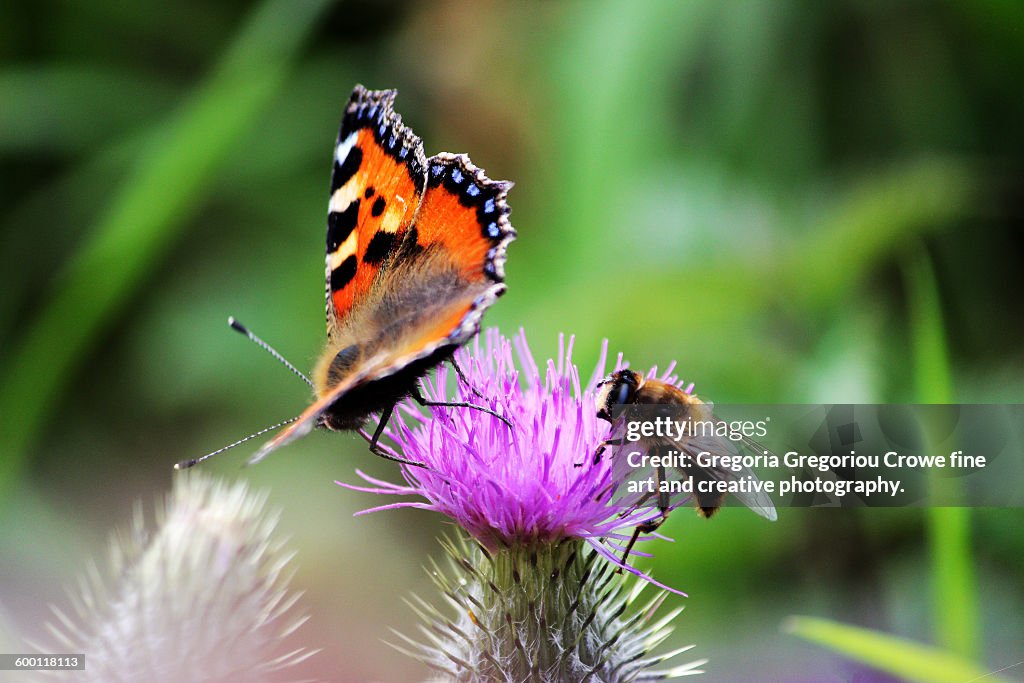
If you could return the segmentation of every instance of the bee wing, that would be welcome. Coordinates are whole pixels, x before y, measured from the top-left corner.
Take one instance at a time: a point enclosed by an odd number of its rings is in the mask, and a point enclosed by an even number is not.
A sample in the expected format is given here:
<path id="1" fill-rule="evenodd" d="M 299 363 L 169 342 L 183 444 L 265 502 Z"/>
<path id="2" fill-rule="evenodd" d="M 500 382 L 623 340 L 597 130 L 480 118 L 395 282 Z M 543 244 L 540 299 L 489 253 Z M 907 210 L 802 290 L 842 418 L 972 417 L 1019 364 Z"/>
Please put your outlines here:
<path id="1" fill-rule="evenodd" d="M 740 455 L 740 445 L 760 455 L 767 450 L 747 437 L 743 437 L 737 442 L 725 437 L 711 436 L 694 439 L 685 448 L 694 456 L 703 450 L 714 456 L 727 456 L 731 458 Z M 732 492 L 735 498 L 759 515 L 771 521 L 777 521 L 777 513 L 770 497 L 764 491 Z M 745 479 L 752 481 L 760 480 L 749 467 L 742 467 L 738 469 L 695 465 L 694 466 L 713 479 L 727 481 Z"/>
<path id="2" fill-rule="evenodd" d="M 642 476 L 643 472 L 629 466 L 625 454 L 633 450 L 645 453 L 653 446 L 658 447 L 677 448 L 688 453 L 696 464 L 696 454 L 706 451 L 713 456 L 739 456 L 741 445 L 759 455 L 768 452 L 761 445 L 745 436 L 736 441 L 730 438 L 717 436 L 693 437 L 686 444 L 678 443 L 670 438 L 645 437 L 635 442 L 624 442 L 627 417 L 625 413 L 614 421 L 608 439 L 623 442 L 620 448 L 622 456 L 613 461 L 613 477 L 621 484 L 635 477 Z M 777 520 L 777 512 L 771 499 L 764 491 L 732 493 L 739 501 L 759 515 L 771 521 Z M 759 481 L 758 477 L 747 466 L 737 470 L 699 465 L 695 464 L 691 467 L 698 469 L 712 479 L 726 481 L 744 479 Z M 685 479 L 691 476 L 684 468 L 676 468 L 677 473 Z M 722 422 L 719 418 L 711 415 L 712 419 Z M 630 500 L 628 496 L 623 496 L 622 501 Z M 647 499 L 642 494 L 638 499 Z"/>

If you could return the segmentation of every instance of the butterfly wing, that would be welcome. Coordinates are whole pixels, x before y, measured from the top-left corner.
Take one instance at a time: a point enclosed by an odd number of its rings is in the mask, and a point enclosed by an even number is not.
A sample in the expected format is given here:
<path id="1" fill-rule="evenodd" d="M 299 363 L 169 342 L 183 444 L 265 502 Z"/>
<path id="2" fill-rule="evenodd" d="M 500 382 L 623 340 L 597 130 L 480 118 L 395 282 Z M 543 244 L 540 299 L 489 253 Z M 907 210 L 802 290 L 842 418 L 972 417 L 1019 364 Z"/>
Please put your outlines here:
<path id="1" fill-rule="evenodd" d="M 341 377 L 290 425 L 265 445 L 249 460 L 249 464 L 254 464 L 276 449 L 306 435 L 319 424 L 324 414 L 352 390 L 389 376 L 445 348 L 461 344 L 476 331 L 483 311 L 503 290 L 504 284 L 485 287 L 464 286 L 458 294 L 442 288 L 447 297 L 444 301 L 430 300 L 439 291 L 426 288 L 421 291 L 423 307 L 410 307 L 410 313 L 397 321 L 389 320 L 375 340 L 365 342 L 364 351 L 372 354 L 368 360 L 361 361 L 348 376 Z M 406 268 L 395 268 L 395 277 L 406 274 Z M 441 284 L 437 279 L 424 279 L 425 283 Z M 404 299 L 412 305 L 413 299 Z"/>
<path id="2" fill-rule="evenodd" d="M 504 267 L 507 245 L 517 236 L 509 221 L 506 197 L 512 183 L 491 180 L 464 155 L 440 154 L 425 160 L 421 142 L 393 110 L 394 91 L 367 91 L 358 85 L 347 104 L 336 146 L 328 224 L 327 251 L 327 304 L 328 348 L 315 375 L 318 399 L 290 426 L 262 447 L 249 461 L 254 464 L 275 449 L 307 434 L 322 421 L 324 414 L 351 391 L 391 375 L 446 348 L 460 345 L 478 331 L 483 312 L 505 291 Z M 341 349 L 355 349 L 358 362 L 346 363 L 343 372 L 333 363 Z"/>
<path id="3" fill-rule="evenodd" d="M 425 245 L 441 245 L 448 251 L 467 279 L 476 282 L 502 283 L 504 279 L 504 267 L 506 247 L 517 236 L 508 219 L 507 193 L 513 184 L 506 181 L 492 181 L 464 155 L 441 153 L 430 158 L 428 162 L 428 183 L 416 221 L 419 242 Z"/>
<path id="4" fill-rule="evenodd" d="M 328 372 L 331 354 L 352 347 L 359 348 L 359 358 L 390 357 L 392 373 L 401 369 L 407 359 L 418 360 L 445 346 L 460 345 L 477 332 L 483 312 L 505 291 L 504 268 L 507 246 L 517 236 L 509 221 L 509 209 L 506 198 L 512 183 L 491 180 L 465 156 L 441 153 L 426 161 L 424 190 L 412 222 L 384 238 L 380 229 L 369 223 L 366 231 L 379 230 L 368 239 L 369 245 L 357 267 L 372 266 L 365 271 L 366 280 L 353 279 L 350 289 L 335 290 L 332 295 L 334 319 L 327 357 L 314 378 L 325 378 L 318 395 L 328 393 L 343 374 Z M 386 377 L 386 368 L 363 378 L 363 382 Z M 365 365 L 361 361 L 346 368 L 344 375 L 356 372 Z M 376 251 L 373 244 L 387 240 L 387 251 Z"/>
<path id="5" fill-rule="evenodd" d="M 413 227 L 405 237 L 406 243 L 415 237 L 418 249 L 411 249 L 413 266 L 417 257 L 431 259 L 436 265 L 452 270 L 455 284 L 446 296 L 450 303 L 444 314 L 435 319 L 431 328 L 422 331 L 427 337 L 460 345 L 478 331 L 482 313 L 506 290 L 504 267 L 507 247 L 517 236 L 510 223 L 507 195 L 512 186 L 512 182 L 491 180 L 464 155 L 441 153 L 428 159 L 428 183 Z M 408 250 L 399 251 L 399 257 Z"/>
<path id="6" fill-rule="evenodd" d="M 326 267 L 326 312 L 328 336 L 333 338 L 340 323 L 373 286 L 380 269 L 401 242 L 416 214 L 426 182 L 426 161 L 421 140 L 408 129 L 393 108 L 395 90 L 369 91 L 357 85 L 346 106 L 335 147 L 327 226 Z"/>
<path id="7" fill-rule="evenodd" d="M 375 381 L 395 373 L 445 347 L 457 347 L 478 331 L 483 312 L 505 291 L 504 264 L 507 247 L 516 234 L 509 221 L 509 210 L 506 199 L 511 183 L 491 180 L 464 155 L 441 154 L 430 159 L 430 178 L 414 221 L 405 232 L 401 241 L 377 271 L 370 286 L 335 323 L 334 336 L 314 374 L 319 396 L 336 395 L 335 386 L 350 375 L 360 373 L 360 384 Z M 385 359 L 382 364 L 365 373 L 371 359 Z"/>
<path id="8" fill-rule="evenodd" d="M 367 351 L 377 350 L 369 359 L 361 362 L 353 373 L 341 378 L 298 416 L 296 420 L 261 448 L 247 463 L 253 464 L 261 460 L 273 451 L 310 433 L 320 422 L 326 412 L 353 390 L 389 376 L 447 347 L 460 344 L 474 332 L 484 309 L 501 293 L 497 290 L 468 290 L 440 306 L 432 306 L 426 315 L 418 315 L 404 325 L 385 330 L 377 343 L 366 343 Z"/>

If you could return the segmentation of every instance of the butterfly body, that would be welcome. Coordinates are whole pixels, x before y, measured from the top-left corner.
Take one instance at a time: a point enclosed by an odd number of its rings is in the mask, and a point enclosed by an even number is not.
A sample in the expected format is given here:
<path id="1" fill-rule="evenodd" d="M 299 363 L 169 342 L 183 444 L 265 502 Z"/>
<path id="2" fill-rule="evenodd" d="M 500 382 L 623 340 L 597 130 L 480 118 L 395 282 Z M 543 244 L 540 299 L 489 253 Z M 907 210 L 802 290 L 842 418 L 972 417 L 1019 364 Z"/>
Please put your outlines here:
<path id="1" fill-rule="evenodd" d="M 425 358 L 410 363 L 405 367 L 386 377 L 357 386 L 329 405 L 322 414 L 320 425 L 333 431 L 342 431 L 360 429 L 366 424 L 370 415 L 390 410 L 395 404 L 411 395 L 419 380 L 437 365 L 451 358 L 456 346 L 441 348 Z"/>
<path id="2" fill-rule="evenodd" d="M 349 98 L 336 143 L 328 212 L 326 250 L 326 299 L 327 343 L 311 377 L 316 399 L 295 422 L 251 458 L 251 463 L 318 426 L 334 430 L 360 429 L 374 413 L 382 414 L 375 440 L 396 403 L 411 395 L 418 398 L 418 381 L 435 366 L 451 358 L 455 350 L 478 331 L 482 314 L 505 290 L 503 267 L 507 245 L 515 238 L 505 197 L 512 183 L 491 180 L 464 155 L 441 153 L 427 159 L 421 143 L 392 108 L 395 91 L 368 91 L 358 85 Z"/>
<path id="3" fill-rule="evenodd" d="M 346 325 L 331 337 L 312 375 L 314 389 L 318 397 L 329 396 L 334 389 L 373 361 L 374 357 L 395 347 L 414 348 L 420 339 L 406 331 L 420 330 L 443 314 L 448 302 L 460 292 L 475 292 L 476 288 L 469 287 L 453 273 L 433 262 L 440 257 L 428 253 L 416 259 L 420 262 L 416 267 L 425 271 L 414 276 L 405 265 L 385 275 L 396 281 L 393 287 L 383 287 L 379 299 L 368 303 L 366 310 L 346 319 Z M 413 360 L 393 373 L 370 382 L 357 384 L 330 404 L 323 416 L 323 425 L 337 431 L 356 429 L 365 424 L 369 415 L 387 410 L 396 402 L 410 395 L 420 379 L 441 362 L 452 357 L 459 344 L 440 345 L 424 357 Z"/>

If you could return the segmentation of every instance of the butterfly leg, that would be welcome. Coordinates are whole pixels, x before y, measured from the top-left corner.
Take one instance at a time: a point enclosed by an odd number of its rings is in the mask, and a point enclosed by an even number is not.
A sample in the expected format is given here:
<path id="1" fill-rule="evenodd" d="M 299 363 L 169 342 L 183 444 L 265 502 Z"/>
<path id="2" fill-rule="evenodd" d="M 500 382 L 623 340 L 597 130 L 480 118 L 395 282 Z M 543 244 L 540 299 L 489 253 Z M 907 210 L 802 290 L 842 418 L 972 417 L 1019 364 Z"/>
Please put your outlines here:
<path id="1" fill-rule="evenodd" d="M 472 385 L 470 383 L 468 379 L 465 375 L 460 365 L 455 360 L 454 356 L 451 356 L 450 362 L 462 383 L 470 389 L 474 395 L 482 400 L 486 400 L 482 393 Z"/>
<path id="2" fill-rule="evenodd" d="M 396 403 L 393 403 L 391 406 L 382 412 L 377 426 L 369 442 L 369 450 L 374 454 L 385 459 L 411 466 L 422 467 L 427 467 L 422 463 L 418 462 L 396 457 L 383 449 L 379 444 L 379 440 L 383 432 L 393 413 Z"/>
<path id="3" fill-rule="evenodd" d="M 429 400 L 422 396 L 418 386 L 412 389 L 411 395 L 421 406 L 428 407 L 458 407 L 471 408 L 491 415 L 497 418 L 506 424 L 512 430 L 512 424 L 508 419 L 492 410 L 488 408 L 466 402 L 442 402 Z"/>

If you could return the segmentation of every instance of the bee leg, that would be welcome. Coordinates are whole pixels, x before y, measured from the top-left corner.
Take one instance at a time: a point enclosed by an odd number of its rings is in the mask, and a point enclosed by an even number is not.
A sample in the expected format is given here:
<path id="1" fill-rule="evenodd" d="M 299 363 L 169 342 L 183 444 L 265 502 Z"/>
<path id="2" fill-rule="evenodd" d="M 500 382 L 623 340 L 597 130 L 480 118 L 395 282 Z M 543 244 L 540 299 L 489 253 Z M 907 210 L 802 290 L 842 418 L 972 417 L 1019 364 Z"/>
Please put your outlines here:
<path id="1" fill-rule="evenodd" d="M 385 459 L 407 465 L 419 467 L 427 467 L 422 463 L 418 462 L 396 457 L 383 449 L 379 444 L 379 440 L 383 432 L 393 413 L 395 405 L 394 402 L 391 406 L 382 412 L 377 426 L 369 442 L 369 450 L 374 454 Z"/>
<path id="2" fill-rule="evenodd" d="M 505 417 L 488 408 L 467 402 L 443 402 L 427 400 L 421 393 L 418 386 L 414 386 L 410 394 L 419 405 L 426 407 L 458 407 L 471 408 L 491 415 L 502 421 L 510 429 L 514 428 L 511 422 Z"/>
<path id="3" fill-rule="evenodd" d="M 623 553 L 622 560 L 622 565 L 627 563 L 629 555 L 638 538 L 641 533 L 651 533 L 658 529 L 667 519 L 667 514 L 663 511 L 660 517 L 641 523 L 635 527 L 632 536 Z M 617 568 L 618 573 L 622 573 L 622 566 Z"/>
<path id="4" fill-rule="evenodd" d="M 656 476 L 658 487 L 658 507 L 662 516 L 662 521 L 667 518 L 670 507 L 670 495 L 668 490 L 662 490 L 662 483 L 666 480 L 665 471 L 665 467 L 660 465 L 656 469 Z"/>
<path id="5" fill-rule="evenodd" d="M 450 358 L 450 362 L 461 382 L 471 390 L 473 394 L 482 400 L 487 400 L 480 391 L 470 384 L 468 379 L 461 368 L 453 357 Z"/>
<path id="6" fill-rule="evenodd" d="M 608 439 L 602 442 L 595 451 L 593 457 L 593 464 L 597 464 L 600 460 L 602 454 L 606 447 L 611 446 L 619 446 L 623 444 L 623 439 L 619 438 L 620 439 Z"/>
<path id="7" fill-rule="evenodd" d="M 635 512 L 640 507 L 653 497 L 654 494 L 647 493 L 627 509 L 618 514 L 618 518 L 623 518 Z"/>
<path id="8" fill-rule="evenodd" d="M 670 494 L 666 491 L 662 491 L 662 483 L 665 479 L 665 466 L 658 466 L 655 470 L 655 479 L 658 490 L 657 497 L 660 516 L 637 525 L 634 529 L 632 536 L 623 553 L 622 562 L 623 566 L 627 563 L 629 554 L 641 533 L 650 533 L 656 530 L 667 520 L 670 507 Z M 647 496 L 638 505 L 651 497 Z M 621 573 L 623 568 L 620 566 L 617 571 Z"/>
<path id="9" fill-rule="evenodd" d="M 592 462 L 595 466 L 599 462 L 602 454 L 607 446 L 613 446 L 622 445 L 622 439 L 609 439 L 601 442 L 596 449 L 592 457 Z M 574 463 L 574 467 L 581 467 L 586 463 L 582 462 Z"/>

